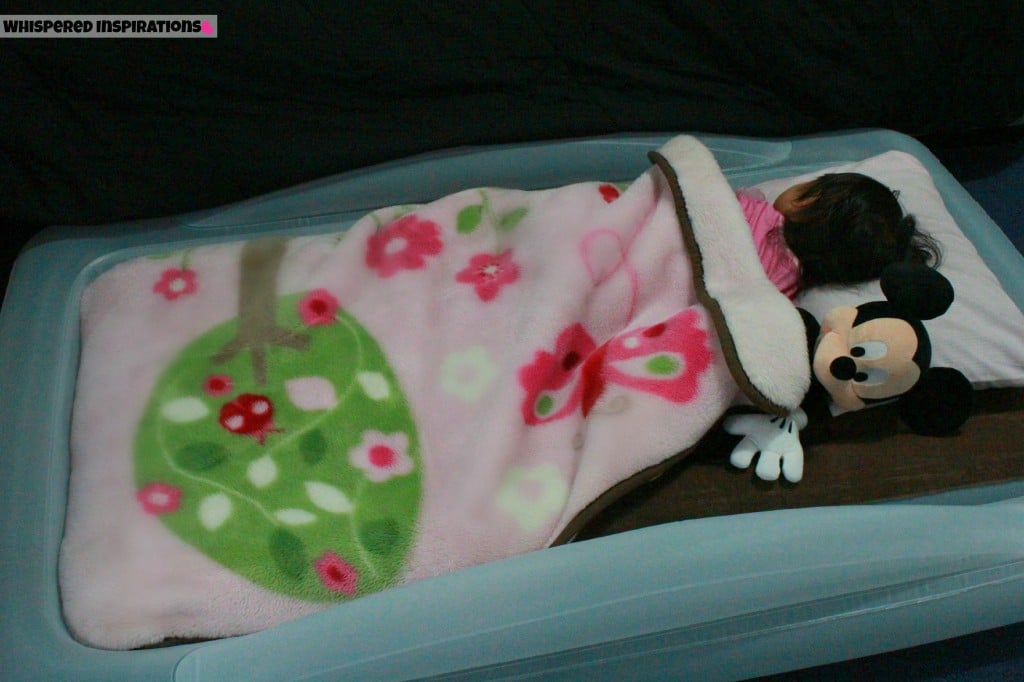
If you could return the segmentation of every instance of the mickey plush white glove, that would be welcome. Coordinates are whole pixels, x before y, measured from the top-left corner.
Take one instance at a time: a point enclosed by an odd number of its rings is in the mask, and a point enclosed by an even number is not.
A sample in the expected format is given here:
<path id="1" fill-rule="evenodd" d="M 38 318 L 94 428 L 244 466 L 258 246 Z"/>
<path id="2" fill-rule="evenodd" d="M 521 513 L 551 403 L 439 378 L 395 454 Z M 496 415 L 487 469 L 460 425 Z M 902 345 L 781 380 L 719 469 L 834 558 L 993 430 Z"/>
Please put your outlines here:
<path id="1" fill-rule="evenodd" d="M 756 455 L 760 453 L 755 471 L 756 475 L 763 480 L 773 481 L 779 479 L 780 471 L 786 480 L 794 483 L 801 480 L 803 472 L 803 451 L 798 432 L 807 425 L 807 415 L 802 409 L 798 408 L 785 417 L 762 414 L 746 414 L 727 417 L 724 422 L 724 428 L 729 434 L 745 436 L 733 450 L 730 459 L 732 465 L 742 469 L 748 468 Z"/>

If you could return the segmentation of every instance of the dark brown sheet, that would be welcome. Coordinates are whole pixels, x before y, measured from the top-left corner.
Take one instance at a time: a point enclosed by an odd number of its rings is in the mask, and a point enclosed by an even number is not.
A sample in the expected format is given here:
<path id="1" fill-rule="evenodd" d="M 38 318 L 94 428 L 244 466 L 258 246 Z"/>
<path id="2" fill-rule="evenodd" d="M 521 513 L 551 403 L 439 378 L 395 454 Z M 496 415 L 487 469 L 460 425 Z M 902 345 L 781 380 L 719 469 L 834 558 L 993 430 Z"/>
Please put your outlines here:
<path id="1" fill-rule="evenodd" d="M 654 480 L 641 485 L 595 515 L 575 537 L 576 541 L 678 520 L 789 508 L 865 503 L 909 497 L 1024 478 L 1024 388 L 977 391 L 973 415 L 956 435 L 940 438 L 915 435 L 897 419 L 895 409 L 883 406 L 810 425 L 802 436 L 805 449 L 805 471 L 803 480 L 796 484 L 760 481 L 751 470 L 738 470 L 728 465 L 728 455 L 739 439 L 715 428 L 687 457 Z"/>

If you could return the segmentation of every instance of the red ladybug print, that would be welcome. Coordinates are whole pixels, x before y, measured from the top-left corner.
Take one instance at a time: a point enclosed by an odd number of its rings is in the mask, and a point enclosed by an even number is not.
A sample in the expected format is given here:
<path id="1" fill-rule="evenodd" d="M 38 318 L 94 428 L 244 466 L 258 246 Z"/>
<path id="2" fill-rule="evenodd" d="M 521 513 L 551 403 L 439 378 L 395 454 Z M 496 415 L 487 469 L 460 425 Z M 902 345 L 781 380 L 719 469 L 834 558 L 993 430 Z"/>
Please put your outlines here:
<path id="1" fill-rule="evenodd" d="M 254 437 L 262 446 L 269 433 L 281 431 L 274 426 L 272 421 L 274 410 L 271 400 L 266 396 L 246 393 L 239 396 L 233 401 L 226 404 L 221 408 L 219 419 L 220 425 L 232 433 Z"/>

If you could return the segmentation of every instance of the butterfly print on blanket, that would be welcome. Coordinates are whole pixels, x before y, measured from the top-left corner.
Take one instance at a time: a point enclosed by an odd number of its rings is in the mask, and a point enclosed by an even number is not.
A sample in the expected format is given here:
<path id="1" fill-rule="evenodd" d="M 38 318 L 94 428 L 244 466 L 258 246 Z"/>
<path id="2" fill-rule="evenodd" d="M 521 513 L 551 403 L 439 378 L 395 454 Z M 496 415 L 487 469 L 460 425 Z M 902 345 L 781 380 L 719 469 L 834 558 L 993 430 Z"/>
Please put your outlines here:
<path id="1" fill-rule="evenodd" d="M 586 418 L 611 385 L 657 396 L 675 403 L 689 402 L 697 396 L 701 377 L 711 364 L 713 353 L 699 313 L 691 307 L 660 323 L 627 331 L 614 337 L 599 347 L 580 323 L 573 324 L 561 332 L 556 340 L 554 351 L 537 351 L 532 362 L 520 368 L 518 378 L 526 394 L 522 404 L 522 415 L 527 424 L 538 425 L 564 418 L 579 409 Z"/>

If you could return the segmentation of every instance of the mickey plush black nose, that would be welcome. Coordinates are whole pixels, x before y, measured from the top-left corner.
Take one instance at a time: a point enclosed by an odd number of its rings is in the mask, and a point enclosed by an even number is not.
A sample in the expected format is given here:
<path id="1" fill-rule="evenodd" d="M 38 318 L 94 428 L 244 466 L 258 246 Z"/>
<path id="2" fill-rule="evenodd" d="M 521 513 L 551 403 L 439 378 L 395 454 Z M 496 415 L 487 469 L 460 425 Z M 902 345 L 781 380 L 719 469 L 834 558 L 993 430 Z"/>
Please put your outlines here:
<path id="1" fill-rule="evenodd" d="M 833 360 L 830 364 L 829 370 L 833 377 L 842 381 L 847 381 L 853 378 L 856 373 L 856 363 L 851 357 L 843 356 Z"/>

